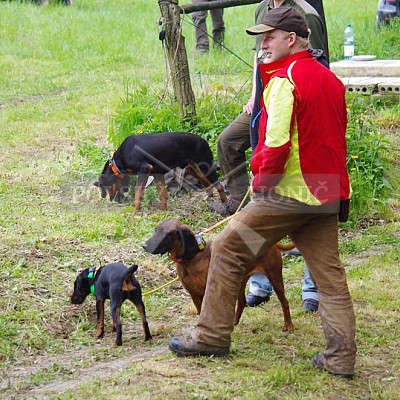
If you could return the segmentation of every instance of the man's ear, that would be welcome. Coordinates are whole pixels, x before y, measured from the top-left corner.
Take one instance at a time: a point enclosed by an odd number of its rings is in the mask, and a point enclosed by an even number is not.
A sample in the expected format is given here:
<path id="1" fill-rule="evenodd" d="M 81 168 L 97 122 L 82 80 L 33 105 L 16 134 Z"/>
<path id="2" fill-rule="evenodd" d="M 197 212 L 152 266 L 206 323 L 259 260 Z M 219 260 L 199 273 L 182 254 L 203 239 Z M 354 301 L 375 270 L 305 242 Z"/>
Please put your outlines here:
<path id="1" fill-rule="evenodd" d="M 293 46 L 295 43 L 297 38 L 297 34 L 293 32 L 289 32 L 289 46 Z"/>

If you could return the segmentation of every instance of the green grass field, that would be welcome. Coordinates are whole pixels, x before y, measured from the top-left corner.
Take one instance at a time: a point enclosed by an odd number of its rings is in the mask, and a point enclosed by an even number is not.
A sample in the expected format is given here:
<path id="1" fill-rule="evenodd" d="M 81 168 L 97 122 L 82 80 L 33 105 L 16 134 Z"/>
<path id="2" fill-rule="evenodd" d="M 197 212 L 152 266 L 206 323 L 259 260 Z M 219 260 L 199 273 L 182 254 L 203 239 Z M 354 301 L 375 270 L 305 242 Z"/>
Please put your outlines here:
<path id="1" fill-rule="evenodd" d="M 399 265 L 400 230 L 399 213 L 400 106 L 372 105 L 374 126 L 390 141 L 388 179 L 394 189 L 385 202 L 386 211 L 382 214 L 378 203 L 358 225 L 342 225 L 340 248 L 356 310 L 358 354 L 355 380 L 347 383 L 315 370 L 310 366 L 310 358 L 325 346 L 319 315 L 305 315 L 301 308 L 302 260 L 285 260 L 284 278 L 296 331 L 291 334 L 281 334 L 282 314 L 276 297 L 260 308 L 246 310 L 233 335 L 232 355 L 225 359 L 204 358 L 178 359 L 167 350 L 169 337 L 182 333 L 195 324 L 196 316 L 189 297 L 178 283 L 144 297 L 154 340 L 143 344 L 139 317 L 135 309 L 127 304 L 123 310 L 123 347 L 115 348 L 108 309 L 106 336 L 100 343 L 95 340 L 95 303 L 90 297 L 82 307 L 69 304 L 74 278 L 84 267 L 114 261 L 139 264 L 138 278 L 145 292 L 175 278 L 175 269 L 168 257 L 150 256 L 140 246 L 159 222 L 169 217 L 178 217 L 197 230 L 217 222 L 219 217 L 210 213 L 201 193 L 182 194 L 170 199 L 168 212 L 157 212 L 153 190 L 148 191 L 144 212 L 134 213 L 128 203 L 114 204 L 102 200 L 92 183 L 106 160 L 109 130 L 121 101 L 138 88 L 147 87 L 149 104 L 156 104 L 167 80 L 165 56 L 155 21 L 161 17 L 156 0 L 118 1 L 76 0 L 70 8 L 54 4 L 44 7 L 17 1 L 0 3 L 0 248 L 0 398 L 111 399 L 397 399 L 400 376 L 399 337 L 400 288 Z M 239 109 L 249 85 L 252 40 L 243 30 L 252 24 L 255 5 L 227 9 L 225 15 L 227 27 L 226 46 L 231 51 L 213 52 L 201 58 L 194 49 L 193 28 L 187 15 L 182 23 L 194 92 L 213 103 L 230 96 L 232 104 Z M 325 0 L 324 4 L 328 25 L 331 61 L 341 59 L 342 33 L 347 23 L 354 24 L 357 54 L 375 54 L 379 58 L 396 58 L 400 53 L 397 26 L 375 31 L 376 1 Z M 170 87 L 166 100 L 172 102 Z"/>

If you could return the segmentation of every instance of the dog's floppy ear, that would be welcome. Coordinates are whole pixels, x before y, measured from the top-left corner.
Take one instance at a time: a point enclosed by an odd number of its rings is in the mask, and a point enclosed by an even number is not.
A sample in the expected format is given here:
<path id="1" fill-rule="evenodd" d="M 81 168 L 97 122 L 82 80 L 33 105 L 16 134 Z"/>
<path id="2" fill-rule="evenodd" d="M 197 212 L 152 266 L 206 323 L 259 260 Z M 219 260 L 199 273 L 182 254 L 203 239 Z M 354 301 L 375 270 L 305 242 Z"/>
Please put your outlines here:
<path id="1" fill-rule="evenodd" d="M 100 175 L 99 180 L 94 182 L 93 184 L 100 189 L 101 197 L 104 198 L 107 196 L 107 192 L 104 186 L 104 179 L 102 175 Z"/>
<path id="2" fill-rule="evenodd" d="M 134 264 L 127 270 L 133 273 L 137 271 L 138 267 L 138 265 Z"/>
<path id="3" fill-rule="evenodd" d="M 188 260 L 192 257 L 198 252 L 199 248 L 195 237 L 193 233 L 188 227 L 184 226 L 185 227 L 179 227 L 178 230 L 183 246 L 184 250 L 184 258 Z"/>
<path id="4" fill-rule="evenodd" d="M 132 279 L 131 279 L 133 275 L 137 270 L 139 266 L 134 264 L 129 268 L 128 269 L 124 279 L 121 287 L 121 291 L 132 291 L 136 289 L 138 288 L 132 283 Z"/>
<path id="5" fill-rule="evenodd" d="M 190 242 L 193 237 L 194 237 L 193 233 L 188 227 L 184 226 L 180 226 L 176 228 L 180 236 L 183 243 Z"/>

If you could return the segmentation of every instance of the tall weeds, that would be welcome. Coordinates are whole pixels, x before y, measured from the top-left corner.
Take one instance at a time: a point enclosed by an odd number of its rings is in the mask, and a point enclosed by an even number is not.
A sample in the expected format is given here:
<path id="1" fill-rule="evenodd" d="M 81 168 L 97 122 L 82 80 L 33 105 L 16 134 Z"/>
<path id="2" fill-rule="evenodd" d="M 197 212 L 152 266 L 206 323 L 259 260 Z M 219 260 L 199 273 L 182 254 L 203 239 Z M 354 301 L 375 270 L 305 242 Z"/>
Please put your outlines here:
<path id="1" fill-rule="evenodd" d="M 349 97 L 349 106 L 348 113 L 349 119 L 347 131 L 348 157 L 347 166 L 350 176 L 353 190 L 352 201 L 352 207 L 354 216 L 358 218 L 372 216 L 377 213 L 379 209 L 383 211 L 385 201 L 389 192 L 392 188 L 386 173 L 388 169 L 389 163 L 387 156 L 390 144 L 383 134 L 378 131 L 374 121 L 377 112 L 370 102 L 361 97 Z"/>

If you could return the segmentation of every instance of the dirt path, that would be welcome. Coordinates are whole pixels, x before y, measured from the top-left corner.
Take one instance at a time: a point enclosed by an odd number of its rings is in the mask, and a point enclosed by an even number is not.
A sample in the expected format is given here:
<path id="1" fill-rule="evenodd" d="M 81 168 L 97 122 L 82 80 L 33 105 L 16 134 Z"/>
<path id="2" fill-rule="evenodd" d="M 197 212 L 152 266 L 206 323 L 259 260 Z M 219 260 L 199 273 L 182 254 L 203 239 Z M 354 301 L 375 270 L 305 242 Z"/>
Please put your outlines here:
<path id="1" fill-rule="evenodd" d="M 157 345 L 148 347 L 140 347 L 128 352 L 124 352 L 122 357 L 117 358 L 113 356 L 104 359 L 99 362 L 93 362 L 96 356 L 90 354 L 90 350 L 73 350 L 60 356 L 48 357 L 43 356 L 35 358 L 32 365 L 25 365 L 17 366 L 11 370 L 3 371 L 0 383 L 0 397 L 14 400 L 21 399 L 44 399 L 48 398 L 52 395 L 61 393 L 83 384 L 106 377 L 111 377 L 118 374 L 132 364 L 146 361 L 165 353 L 169 351 L 166 345 Z M 54 380 L 50 382 L 37 385 L 32 384 L 31 378 L 35 375 L 51 370 L 54 365 L 62 366 L 62 371 L 59 372 L 60 380 Z M 51 377 L 57 377 L 56 373 L 52 372 Z M 3 378 L 6 373 L 7 378 Z M 86 363 L 90 364 L 88 367 Z"/>

